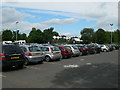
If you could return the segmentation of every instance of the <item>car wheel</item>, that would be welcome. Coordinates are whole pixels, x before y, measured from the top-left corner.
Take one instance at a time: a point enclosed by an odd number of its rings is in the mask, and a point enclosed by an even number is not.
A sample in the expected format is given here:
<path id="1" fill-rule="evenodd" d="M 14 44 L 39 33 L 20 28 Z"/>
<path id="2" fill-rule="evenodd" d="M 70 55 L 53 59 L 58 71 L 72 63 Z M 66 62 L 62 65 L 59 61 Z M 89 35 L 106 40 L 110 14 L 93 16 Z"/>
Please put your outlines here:
<path id="1" fill-rule="evenodd" d="M 25 61 L 25 65 L 29 65 L 29 61 L 26 57 Z"/>
<path id="2" fill-rule="evenodd" d="M 20 69 L 22 69 L 24 66 L 24 64 L 19 64 L 18 67 Z"/>
<path id="3" fill-rule="evenodd" d="M 45 59 L 48 63 L 51 59 L 49 56 L 46 56 Z"/>
<path id="4" fill-rule="evenodd" d="M 40 64 L 41 64 L 44 62 L 42 61 L 37 62 Z"/>
<path id="5" fill-rule="evenodd" d="M 107 52 L 107 50 L 105 49 L 102 51 Z"/>

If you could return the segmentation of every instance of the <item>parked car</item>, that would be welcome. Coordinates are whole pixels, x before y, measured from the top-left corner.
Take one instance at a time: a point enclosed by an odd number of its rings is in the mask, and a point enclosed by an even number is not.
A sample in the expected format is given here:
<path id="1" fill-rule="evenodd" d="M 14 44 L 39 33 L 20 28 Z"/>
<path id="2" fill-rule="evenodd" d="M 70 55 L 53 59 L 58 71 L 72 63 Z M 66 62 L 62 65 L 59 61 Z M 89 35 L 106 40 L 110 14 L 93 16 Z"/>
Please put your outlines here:
<path id="1" fill-rule="evenodd" d="M 72 50 L 73 56 L 80 56 L 80 52 L 77 46 L 73 45 L 64 45 L 65 48 Z"/>
<path id="2" fill-rule="evenodd" d="M 113 51 L 113 45 L 109 44 L 105 45 L 108 47 L 109 47 L 109 51 Z"/>
<path id="3" fill-rule="evenodd" d="M 48 61 L 56 60 L 60 60 L 62 56 L 61 53 L 61 52 L 58 47 L 54 46 L 49 46 L 51 45 L 45 46 L 40 46 L 42 45 L 38 46 L 40 45 L 37 46 L 45 53 L 45 61 L 50 62 Z"/>
<path id="4" fill-rule="evenodd" d="M 95 54 L 95 47 L 87 45 L 89 46 L 87 46 L 88 52 L 90 54 Z"/>
<path id="5" fill-rule="evenodd" d="M 71 49 L 67 48 L 64 46 L 56 46 L 61 50 L 62 58 L 68 58 L 72 56 L 72 54 L 73 54 Z"/>
<path id="6" fill-rule="evenodd" d="M 110 50 L 108 46 L 104 45 L 100 45 L 102 53 L 103 52 L 109 52 Z"/>
<path id="7" fill-rule="evenodd" d="M 14 45 L 10 44 L 12 45 L 2 45 L 2 49 L 0 55 L 0 60 L 2 64 L 2 69 L 8 69 L 10 67 L 14 66 L 19 68 L 23 68 L 25 61 L 25 57 L 23 52 L 19 46 L 18 45 Z"/>
<path id="8" fill-rule="evenodd" d="M 23 51 L 24 52 L 26 61 L 25 64 L 28 65 L 28 64 L 33 62 L 42 63 L 45 57 L 44 53 L 41 49 L 40 51 L 40 47 L 39 49 L 38 47 L 33 45 L 34 46 L 30 45 L 20 45 L 20 46 Z"/>
<path id="9" fill-rule="evenodd" d="M 101 52 L 101 48 L 100 45 L 92 45 L 91 48 L 92 46 L 95 50 L 95 53 L 100 53 Z"/>
<path id="10" fill-rule="evenodd" d="M 81 55 L 87 55 L 88 54 L 88 50 L 86 46 L 82 45 L 76 45 L 81 53 Z"/>

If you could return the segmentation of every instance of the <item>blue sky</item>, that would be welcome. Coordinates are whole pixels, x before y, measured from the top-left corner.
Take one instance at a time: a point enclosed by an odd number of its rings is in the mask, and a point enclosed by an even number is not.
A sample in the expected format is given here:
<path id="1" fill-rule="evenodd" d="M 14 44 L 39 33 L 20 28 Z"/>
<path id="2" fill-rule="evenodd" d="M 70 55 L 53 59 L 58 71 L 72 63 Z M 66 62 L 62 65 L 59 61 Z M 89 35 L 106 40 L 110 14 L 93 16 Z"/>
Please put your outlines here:
<path id="1" fill-rule="evenodd" d="M 54 30 L 61 34 L 61 35 L 72 36 L 80 36 L 80 31 L 84 28 L 94 28 L 95 32 L 98 28 L 102 28 L 106 30 L 110 30 L 111 28 L 109 24 L 112 23 L 114 24 L 113 29 L 117 29 L 117 10 L 115 10 L 112 12 L 111 13 L 111 8 L 115 9 L 116 7 L 116 3 L 113 4 L 114 3 L 66 3 L 68 4 L 62 3 L 51 3 L 53 4 L 52 6 L 47 3 L 30 3 L 26 4 L 24 3 L 20 3 L 18 4 L 11 4 L 13 5 L 8 4 L 4 4 L 1 9 L 2 10 L 2 14 L 3 22 L 2 20 L 3 28 L 1 29 L 9 29 L 16 30 L 16 27 L 15 22 L 18 21 L 17 27 L 20 31 L 21 33 L 25 32 L 23 33 L 29 34 L 30 31 L 32 27 L 35 27 L 39 29 L 43 30 L 46 28 L 54 27 Z M 12 16 L 9 14 L 12 13 Z M 45 7 L 41 6 L 44 5 Z M 87 6 L 92 6 L 90 7 Z M 104 9 L 103 7 L 104 5 Z M 112 8 L 111 6 L 112 5 Z"/>

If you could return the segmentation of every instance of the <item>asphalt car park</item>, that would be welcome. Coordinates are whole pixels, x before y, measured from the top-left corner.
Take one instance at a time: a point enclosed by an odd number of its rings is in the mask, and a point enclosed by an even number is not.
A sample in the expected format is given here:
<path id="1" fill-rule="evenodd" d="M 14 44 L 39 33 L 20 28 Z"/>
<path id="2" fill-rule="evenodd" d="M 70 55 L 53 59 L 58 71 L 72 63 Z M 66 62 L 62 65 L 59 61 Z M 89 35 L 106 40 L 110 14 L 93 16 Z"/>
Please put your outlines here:
<path id="1" fill-rule="evenodd" d="M 94 54 L 85 56 L 73 57 L 66 59 L 62 59 L 59 61 L 43 62 L 43 64 L 31 64 L 28 66 L 24 66 L 24 68 L 22 69 L 17 69 L 13 67 L 13 69 L 6 71 L 3 72 L 1 76 L 0 74 L 0 78 L 2 78 L 2 87 L 5 88 L 117 88 L 118 86 L 118 50 L 113 50 L 115 51 L 107 52 L 102 52 L 99 54 Z"/>

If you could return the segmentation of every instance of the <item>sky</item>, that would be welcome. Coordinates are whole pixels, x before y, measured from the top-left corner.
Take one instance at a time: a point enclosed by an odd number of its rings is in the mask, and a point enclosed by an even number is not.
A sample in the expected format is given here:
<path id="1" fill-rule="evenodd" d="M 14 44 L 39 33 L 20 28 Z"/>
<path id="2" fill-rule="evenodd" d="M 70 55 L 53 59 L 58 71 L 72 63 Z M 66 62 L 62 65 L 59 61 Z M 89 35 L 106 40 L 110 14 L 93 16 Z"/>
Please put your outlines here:
<path id="1" fill-rule="evenodd" d="M 8 0 L 3 0 L 0 7 L 0 30 L 11 29 L 11 30 L 15 30 L 19 29 L 21 33 L 25 33 L 28 35 L 32 28 L 33 27 L 34 27 L 43 31 L 45 29 L 52 27 L 54 27 L 54 31 L 58 32 L 61 35 L 72 36 L 80 36 L 80 31 L 84 29 L 85 28 L 93 28 L 95 31 L 99 29 L 100 28 L 102 28 L 107 31 L 118 29 L 118 4 L 117 0 L 116 2 L 110 1 L 112 2 L 103 2 L 105 1 L 99 2 L 72 2 L 48 2 L 49 1 L 43 2 L 39 2 L 35 0 L 30 0 L 29 2 L 24 0 L 24 2 L 23 2 L 19 0 L 13 0 L 10 2 L 6 1 Z M 112 22 L 113 26 L 111 27 L 110 25 Z M 16 24 L 16 21 L 20 22 Z"/>

